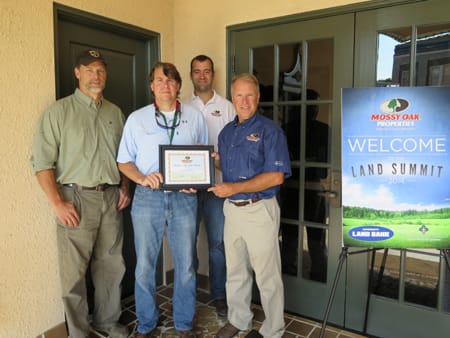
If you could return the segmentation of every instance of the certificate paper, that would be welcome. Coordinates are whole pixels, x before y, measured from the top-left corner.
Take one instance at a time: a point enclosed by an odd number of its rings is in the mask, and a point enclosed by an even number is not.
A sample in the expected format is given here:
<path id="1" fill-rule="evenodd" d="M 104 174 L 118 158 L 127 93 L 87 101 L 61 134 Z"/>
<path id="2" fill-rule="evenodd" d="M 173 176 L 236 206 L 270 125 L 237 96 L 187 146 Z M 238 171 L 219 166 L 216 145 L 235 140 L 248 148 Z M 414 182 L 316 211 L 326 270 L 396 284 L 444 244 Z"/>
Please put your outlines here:
<path id="1" fill-rule="evenodd" d="M 214 184 L 214 161 L 212 157 L 213 146 L 192 146 L 170 145 L 159 145 L 160 167 L 160 171 L 164 179 L 161 188 L 165 190 L 176 190 L 193 188 L 196 189 L 206 189 Z"/>

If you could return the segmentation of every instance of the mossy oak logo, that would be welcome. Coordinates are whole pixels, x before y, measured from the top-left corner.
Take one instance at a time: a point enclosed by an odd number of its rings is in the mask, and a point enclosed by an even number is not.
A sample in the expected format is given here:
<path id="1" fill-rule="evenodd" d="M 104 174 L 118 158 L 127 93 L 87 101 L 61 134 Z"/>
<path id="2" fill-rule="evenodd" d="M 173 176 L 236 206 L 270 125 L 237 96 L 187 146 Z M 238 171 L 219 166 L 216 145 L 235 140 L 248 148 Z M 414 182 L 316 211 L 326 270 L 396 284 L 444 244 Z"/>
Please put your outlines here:
<path id="1" fill-rule="evenodd" d="M 96 58 L 100 57 L 100 53 L 94 50 L 90 50 L 89 53 L 92 57 Z"/>
<path id="2" fill-rule="evenodd" d="M 379 106 L 380 112 L 371 114 L 370 120 L 377 122 L 377 127 L 408 127 L 410 128 L 415 126 L 415 121 L 419 121 L 421 118 L 419 113 L 413 112 L 406 112 L 410 106 L 410 104 L 408 100 L 401 98 L 391 98 L 382 102 Z"/>
<path id="3" fill-rule="evenodd" d="M 399 113 L 406 110 L 409 106 L 409 102 L 407 100 L 400 98 L 391 98 L 381 103 L 380 108 L 381 111 L 388 114 L 397 113 Z"/>
<path id="4" fill-rule="evenodd" d="M 249 135 L 246 138 L 248 141 L 257 142 L 261 139 L 260 138 L 259 134 L 255 133 L 253 133 Z"/>
<path id="5" fill-rule="evenodd" d="M 182 161 L 184 163 L 191 163 L 192 161 L 191 157 L 187 155 L 187 156 L 184 157 Z"/>

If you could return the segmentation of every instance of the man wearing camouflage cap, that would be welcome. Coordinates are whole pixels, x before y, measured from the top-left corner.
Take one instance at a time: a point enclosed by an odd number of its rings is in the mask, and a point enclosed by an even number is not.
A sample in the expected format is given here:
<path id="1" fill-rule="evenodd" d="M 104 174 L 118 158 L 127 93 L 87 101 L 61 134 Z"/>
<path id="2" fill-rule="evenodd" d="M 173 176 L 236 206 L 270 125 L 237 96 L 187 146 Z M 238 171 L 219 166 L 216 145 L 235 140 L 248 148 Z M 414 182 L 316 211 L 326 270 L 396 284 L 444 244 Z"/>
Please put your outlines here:
<path id="1" fill-rule="evenodd" d="M 95 304 L 92 316 L 92 326 L 96 329 L 108 333 L 111 337 L 120 338 L 128 337 L 128 330 L 118 322 L 121 311 L 121 284 L 125 269 L 122 253 L 123 237 L 122 210 L 129 205 L 128 179 L 120 177 L 116 162 L 116 156 L 124 122 L 124 117 L 119 107 L 102 97 L 107 75 L 105 59 L 98 50 L 86 50 L 78 56 L 74 70 L 79 85 L 73 94 L 57 101 L 43 112 L 34 138 L 31 163 L 39 183 L 50 203 L 56 216 L 57 242 L 63 302 L 70 338 L 85 338 L 89 336 L 90 328 L 85 277 L 89 266 L 95 290 L 94 300 Z"/>

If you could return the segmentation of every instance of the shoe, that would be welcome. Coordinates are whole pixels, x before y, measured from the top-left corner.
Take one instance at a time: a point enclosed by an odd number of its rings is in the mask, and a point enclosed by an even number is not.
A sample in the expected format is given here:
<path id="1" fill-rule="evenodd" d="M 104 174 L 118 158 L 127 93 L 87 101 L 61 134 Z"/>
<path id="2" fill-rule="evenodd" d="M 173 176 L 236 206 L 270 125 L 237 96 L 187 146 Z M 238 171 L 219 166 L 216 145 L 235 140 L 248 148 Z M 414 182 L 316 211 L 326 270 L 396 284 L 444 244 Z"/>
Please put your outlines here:
<path id="1" fill-rule="evenodd" d="M 227 317 L 228 307 L 225 299 L 217 299 L 214 301 L 214 305 L 216 310 L 217 315 L 221 317 Z"/>
<path id="2" fill-rule="evenodd" d="M 98 326 L 92 325 L 95 330 L 107 333 L 111 338 L 126 338 L 129 336 L 129 332 L 127 328 L 123 325 L 119 323 L 116 323 L 111 326 Z"/>
<path id="3" fill-rule="evenodd" d="M 185 331 L 178 331 L 178 334 L 180 338 L 196 338 L 196 334 L 191 330 L 187 330 Z"/>
<path id="4" fill-rule="evenodd" d="M 151 333 L 153 332 L 146 333 L 142 333 L 136 332 L 134 336 L 134 338 L 149 338 L 151 337 Z"/>
<path id="5" fill-rule="evenodd" d="M 141 333 L 137 332 L 135 333 L 134 338 L 149 338 L 153 337 L 154 330 L 151 331 L 147 333 Z"/>
<path id="6" fill-rule="evenodd" d="M 239 329 L 234 326 L 230 323 L 228 323 L 220 329 L 216 334 L 214 337 L 215 338 L 231 338 L 237 335 L 240 331 Z"/>
<path id="7" fill-rule="evenodd" d="M 254 329 L 250 331 L 245 337 L 246 338 L 263 338 L 263 337 L 259 332 L 259 331 Z"/>

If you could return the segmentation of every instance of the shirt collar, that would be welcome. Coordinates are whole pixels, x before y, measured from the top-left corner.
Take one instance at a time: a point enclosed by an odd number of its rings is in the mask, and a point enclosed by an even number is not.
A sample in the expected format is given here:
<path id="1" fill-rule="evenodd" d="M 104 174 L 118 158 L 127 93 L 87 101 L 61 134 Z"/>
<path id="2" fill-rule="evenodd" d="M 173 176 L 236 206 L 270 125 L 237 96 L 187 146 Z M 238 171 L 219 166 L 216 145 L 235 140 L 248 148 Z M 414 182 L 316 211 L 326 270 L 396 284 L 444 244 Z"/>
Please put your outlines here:
<path id="1" fill-rule="evenodd" d="M 259 115 L 258 110 L 253 116 L 241 123 L 239 123 L 239 119 L 238 115 L 236 115 L 233 121 L 235 126 L 236 127 L 240 125 L 247 126 L 253 123 L 254 123 L 255 119 L 256 120 L 258 113 Z"/>
<path id="2" fill-rule="evenodd" d="M 211 99 L 204 105 L 206 105 L 210 103 L 215 103 L 216 101 L 216 92 L 213 88 L 213 95 Z M 193 101 L 199 100 L 201 101 L 200 97 L 194 94 L 196 93 L 192 92 L 191 99 Z"/>
<path id="3" fill-rule="evenodd" d="M 79 88 L 76 88 L 75 92 L 74 94 L 76 98 L 80 100 L 86 105 L 95 109 L 97 109 L 95 102 L 95 100 L 81 91 Z M 102 105 L 103 101 L 103 96 L 100 100 L 100 102 L 99 109 Z"/>

